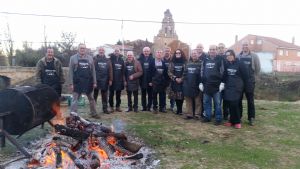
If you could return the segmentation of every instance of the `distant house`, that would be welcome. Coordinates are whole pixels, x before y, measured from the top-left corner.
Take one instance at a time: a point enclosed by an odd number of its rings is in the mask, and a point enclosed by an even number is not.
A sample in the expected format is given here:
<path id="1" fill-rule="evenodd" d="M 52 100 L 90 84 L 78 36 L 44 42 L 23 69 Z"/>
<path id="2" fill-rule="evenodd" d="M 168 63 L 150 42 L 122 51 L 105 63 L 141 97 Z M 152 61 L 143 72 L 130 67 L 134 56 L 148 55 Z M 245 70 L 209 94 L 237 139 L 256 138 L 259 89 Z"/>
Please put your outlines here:
<path id="1" fill-rule="evenodd" d="M 249 47 L 251 51 L 255 52 L 259 56 L 261 63 L 263 72 L 272 72 L 270 71 L 279 72 L 300 72 L 300 46 L 294 45 L 294 38 L 292 39 L 292 43 L 286 42 L 276 38 L 254 35 L 248 35 L 238 41 L 236 36 L 236 41 L 234 45 L 229 48 L 236 50 L 235 51 L 240 53 L 242 46 L 242 42 L 246 40 L 249 41 Z"/>

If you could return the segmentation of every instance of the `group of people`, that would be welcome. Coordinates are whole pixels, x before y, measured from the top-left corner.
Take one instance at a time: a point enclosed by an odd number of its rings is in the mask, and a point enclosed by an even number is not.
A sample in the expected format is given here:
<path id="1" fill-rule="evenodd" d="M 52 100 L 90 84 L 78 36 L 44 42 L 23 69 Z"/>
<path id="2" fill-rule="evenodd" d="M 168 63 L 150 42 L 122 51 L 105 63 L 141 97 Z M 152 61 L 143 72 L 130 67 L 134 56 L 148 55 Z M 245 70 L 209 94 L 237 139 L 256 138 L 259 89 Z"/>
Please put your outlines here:
<path id="1" fill-rule="evenodd" d="M 155 113 L 161 112 L 166 113 L 167 94 L 170 101 L 170 110 L 178 115 L 184 114 L 184 119 L 202 119 L 203 122 L 209 122 L 215 117 L 215 125 L 220 125 L 225 120 L 229 120 L 223 125 L 237 128 L 241 128 L 242 106 L 243 95 L 245 94 L 247 99 L 248 113 L 248 120 L 250 125 L 254 125 L 255 113 L 254 97 L 255 77 L 260 71 L 260 63 L 257 55 L 249 50 L 249 44 L 246 40 L 242 45 L 242 50 L 237 56 L 233 50 L 226 50 L 224 44 L 214 45 L 210 45 L 208 53 L 204 52 L 203 44 L 198 44 L 196 48 L 191 51 L 191 56 L 187 57 L 181 49 L 177 49 L 172 53 L 171 48 L 167 47 L 163 50 L 159 49 L 152 55 L 150 47 L 144 47 L 142 53 L 137 58 L 132 51 L 128 51 L 125 58 L 120 52 L 120 49 L 116 49 L 107 58 L 104 48 L 100 47 L 96 56 L 91 56 L 86 53 L 86 44 L 79 44 L 77 53 L 70 58 L 69 68 L 70 86 L 73 93 L 73 100 L 70 109 L 77 113 L 78 98 L 84 93 L 87 97 L 89 102 L 91 117 L 96 118 L 100 117 L 96 109 L 96 102 L 100 90 L 103 113 L 122 112 L 120 107 L 121 103 L 121 93 L 125 88 L 127 92 L 128 109 L 126 112 L 134 111 L 138 113 L 138 92 L 141 88 L 141 99 L 142 111 L 151 111 Z M 54 57 L 53 49 L 49 48 L 47 51 L 46 56 L 37 63 L 37 79 L 39 83 L 47 84 L 55 89 L 58 94 L 61 95 L 61 86 L 65 82 L 60 61 Z M 183 105 L 185 99 L 186 108 L 183 112 Z M 176 111 L 173 110 L 176 104 Z"/>

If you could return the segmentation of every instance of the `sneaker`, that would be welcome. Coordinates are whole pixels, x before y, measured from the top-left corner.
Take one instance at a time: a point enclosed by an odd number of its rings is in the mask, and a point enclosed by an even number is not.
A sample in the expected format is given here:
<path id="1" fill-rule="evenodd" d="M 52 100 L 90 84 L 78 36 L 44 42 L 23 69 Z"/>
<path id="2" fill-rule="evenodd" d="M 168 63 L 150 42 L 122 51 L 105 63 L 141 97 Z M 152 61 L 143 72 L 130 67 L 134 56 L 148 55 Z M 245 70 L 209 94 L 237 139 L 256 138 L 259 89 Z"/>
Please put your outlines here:
<path id="1" fill-rule="evenodd" d="M 122 111 L 119 106 L 118 108 L 117 106 L 116 111 L 118 112 L 122 112 Z"/>
<path id="2" fill-rule="evenodd" d="M 138 109 L 136 108 L 134 108 L 134 112 L 137 113 L 138 111 Z"/>
<path id="3" fill-rule="evenodd" d="M 234 126 L 236 129 L 240 129 L 241 127 L 241 123 L 237 123 L 239 124 L 235 124 Z"/>
<path id="4" fill-rule="evenodd" d="M 250 118 L 249 123 L 250 126 L 254 126 L 254 118 Z"/>
<path id="5" fill-rule="evenodd" d="M 125 111 L 127 112 L 131 112 L 133 109 L 131 108 L 127 108 L 129 109 Z"/>
<path id="6" fill-rule="evenodd" d="M 143 107 L 142 111 L 147 111 L 147 109 Z"/>
<path id="7" fill-rule="evenodd" d="M 224 122 L 224 126 L 230 127 L 234 125 L 230 122 L 226 122 L 225 124 Z"/>

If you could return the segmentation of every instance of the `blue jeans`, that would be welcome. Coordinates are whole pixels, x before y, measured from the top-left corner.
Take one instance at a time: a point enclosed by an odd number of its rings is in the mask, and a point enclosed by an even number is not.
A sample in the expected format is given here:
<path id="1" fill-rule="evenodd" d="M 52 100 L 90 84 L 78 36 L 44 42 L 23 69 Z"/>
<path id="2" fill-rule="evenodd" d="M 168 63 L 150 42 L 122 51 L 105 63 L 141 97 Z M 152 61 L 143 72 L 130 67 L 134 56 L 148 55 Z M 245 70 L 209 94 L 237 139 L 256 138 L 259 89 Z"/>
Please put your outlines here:
<path id="1" fill-rule="evenodd" d="M 204 105 L 205 117 L 207 120 L 211 120 L 212 112 L 212 101 L 213 99 L 215 113 L 215 117 L 216 121 L 222 121 L 221 103 L 221 94 L 220 92 L 216 92 L 213 96 L 208 95 L 204 93 L 204 97 L 203 99 Z"/>

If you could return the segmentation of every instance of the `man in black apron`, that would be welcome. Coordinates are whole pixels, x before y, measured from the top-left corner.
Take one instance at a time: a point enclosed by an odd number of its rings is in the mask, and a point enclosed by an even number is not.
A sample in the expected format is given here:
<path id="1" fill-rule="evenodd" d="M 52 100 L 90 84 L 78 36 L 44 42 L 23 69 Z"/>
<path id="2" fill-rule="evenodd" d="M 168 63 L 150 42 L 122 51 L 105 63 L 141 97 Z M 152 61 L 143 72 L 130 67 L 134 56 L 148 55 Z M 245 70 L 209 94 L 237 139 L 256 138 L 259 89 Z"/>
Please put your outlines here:
<path id="1" fill-rule="evenodd" d="M 101 90 L 102 105 L 103 113 L 109 114 L 108 109 L 108 87 L 112 85 L 113 76 L 112 73 L 112 66 L 110 61 L 105 55 L 105 51 L 103 47 L 100 47 L 99 50 L 99 54 L 94 57 L 94 62 L 96 74 L 97 83 L 97 87 L 94 90 L 94 98 L 96 102 L 97 100 L 99 90 Z"/>
<path id="2" fill-rule="evenodd" d="M 71 111 L 77 112 L 78 99 L 81 95 L 82 94 L 86 94 L 87 97 L 89 101 L 91 117 L 96 118 L 100 118 L 96 111 L 95 101 L 92 95 L 92 93 L 93 89 L 97 86 L 96 83 L 96 79 L 95 68 L 93 62 L 93 57 L 89 55 L 86 54 L 86 45 L 84 44 L 79 44 L 79 52 L 71 57 L 70 60 L 69 68 L 70 82 L 71 82 L 70 87 L 73 92 L 73 100 L 71 106 Z"/>
<path id="3" fill-rule="evenodd" d="M 152 106 L 152 101 L 153 89 L 151 81 L 152 81 L 153 74 L 155 67 L 155 63 L 154 59 L 152 55 L 149 47 L 144 47 L 143 50 L 143 52 L 138 59 L 142 66 L 143 70 L 143 74 L 140 78 L 141 93 L 142 107 L 142 111 L 150 111 Z M 148 100 L 148 104 L 147 102 Z"/>
<path id="4" fill-rule="evenodd" d="M 114 103 L 113 99 L 114 97 L 114 93 L 116 93 L 116 108 L 115 110 L 118 112 L 122 112 L 121 107 L 120 109 L 121 101 L 121 92 L 124 88 L 125 76 L 124 70 L 125 68 L 125 64 L 123 59 L 123 55 L 120 54 L 120 49 L 116 48 L 118 49 L 115 49 L 114 53 L 110 54 L 110 60 L 112 65 L 113 79 L 112 84 L 109 89 L 109 98 L 110 112 L 112 112 L 114 111 Z"/>
<path id="5" fill-rule="evenodd" d="M 129 112 L 133 110 L 135 111 L 133 112 L 138 112 L 138 96 L 139 82 L 139 78 L 143 73 L 141 65 L 139 61 L 135 59 L 132 51 L 128 51 L 127 54 L 127 59 L 125 65 L 125 72 L 126 84 L 128 103 L 128 110 L 125 112 Z M 131 96 L 133 95 L 134 99 L 134 103 L 132 105 L 132 100 Z"/>
<path id="6" fill-rule="evenodd" d="M 260 63 L 258 56 L 254 53 L 250 51 L 249 47 L 249 43 L 248 41 L 244 41 L 243 43 L 242 41 L 242 52 L 239 54 L 238 59 L 246 65 L 247 70 L 249 73 L 250 78 L 244 86 L 244 92 L 246 96 L 247 100 L 248 112 L 248 117 L 249 125 L 253 126 L 254 125 L 255 113 L 254 95 L 255 85 L 255 79 L 256 77 L 259 73 L 261 68 Z M 242 105 L 243 95 L 242 96 L 239 103 L 241 115 L 242 118 L 242 113 L 243 109 Z"/>
<path id="7" fill-rule="evenodd" d="M 62 68 L 62 64 L 58 59 L 54 57 L 54 51 L 52 48 L 48 48 L 47 51 L 46 56 L 41 59 L 37 62 L 36 77 L 37 83 L 49 85 L 51 87 L 56 91 L 59 96 L 61 96 L 62 89 L 62 85 L 65 81 Z"/>

